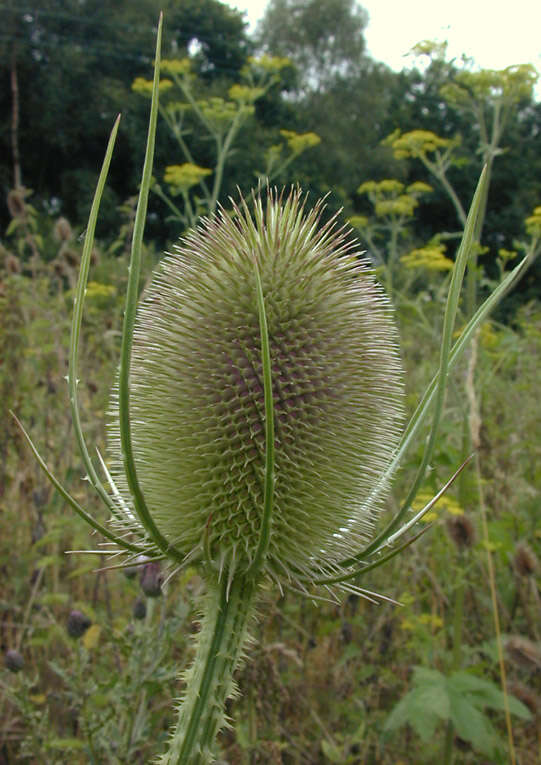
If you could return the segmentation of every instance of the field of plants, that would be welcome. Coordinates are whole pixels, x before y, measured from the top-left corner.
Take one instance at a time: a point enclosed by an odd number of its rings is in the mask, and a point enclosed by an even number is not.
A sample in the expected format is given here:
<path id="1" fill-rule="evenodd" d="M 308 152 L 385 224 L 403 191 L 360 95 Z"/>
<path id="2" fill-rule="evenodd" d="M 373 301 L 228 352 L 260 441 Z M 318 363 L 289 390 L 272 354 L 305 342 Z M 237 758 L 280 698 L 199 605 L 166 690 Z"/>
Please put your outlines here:
<path id="1" fill-rule="evenodd" d="M 112 423 L 132 251 L 140 220 L 136 211 L 148 113 L 159 92 L 156 157 L 152 172 L 147 226 L 143 237 L 140 292 L 148 288 L 163 254 L 202 217 L 231 206 L 267 178 L 279 188 L 297 183 L 308 193 L 307 209 L 329 192 L 321 226 L 342 206 L 338 224 L 347 223 L 393 305 L 404 376 L 406 415 L 412 417 L 442 363 L 446 332 L 452 349 L 468 333 L 469 341 L 448 372 L 445 394 L 432 408 L 405 453 L 373 533 L 374 538 L 402 508 L 408 523 L 463 466 L 449 487 L 399 542 L 392 537 L 346 589 L 278 585 L 272 576 L 263 578 L 244 658 L 235 674 L 239 691 L 225 701 L 228 723 L 217 736 L 216 762 L 232 764 L 343 765 L 535 765 L 541 758 L 541 410 L 539 403 L 541 316 L 539 254 L 541 250 L 541 181 L 520 172 L 521 162 L 539 152 L 540 105 L 533 100 L 534 71 L 524 65 L 497 72 L 456 67 L 439 48 L 426 44 L 417 51 L 432 62 L 422 75 L 415 69 L 389 80 L 387 103 L 379 103 L 380 133 L 368 142 L 365 165 L 348 162 L 346 119 L 326 136 L 327 118 L 317 121 L 324 101 L 351 93 L 356 77 L 338 64 L 333 82 L 312 67 L 309 45 L 292 37 L 290 51 L 238 37 L 239 66 L 227 51 L 229 69 L 212 79 L 212 51 L 202 24 L 194 38 L 205 43 L 185 50 L 164 37 L 160 82 L 152 80 L 153 43 L 123 85 L 102 76 L 99 104 L 108 117 L 76 171 L 52 181 L 45 164 L 33 175 L 34 142 L 24 121 L 26 61 L 2 52 L 2 66 L 21 102 L 10 105 L 10 160 L 1 167 L 6 201 L 0 245 L 0 569 L 0 645 L 0 763 L 80 764 L 207 762 L 205 752 L 166 759 L 170 738 L 201 628 L 212 550 L 174 572 L 164 559 L 117 558 L 49 482 L 16 419 L 22 424 L 51 472 L 97 523 L 107 527 L 111 515 L 92 488 L 94 480 L 77 448 L 78 430 L 69 401 L 74 389 L 91 460 L 105 482 L 114 461 L 106 427 Z M 113 121 L 112 98 L 127 100 L 93 243 L 88 213 Z M 449 297 L 464 229 L 471 238 L 462 287 L 449 329 Z M 72 315 L 79 305 L 81 269 L 89 268 L 74 380 Z M 225 29 L 236 17 L 215 0 L 205 2 Z M 466 219 L 482 168 L 486 167 L 475 220 Z M 48 34 L 58 11 L 53 2 L 40 21 Z M 382 565 L 374 565 L 414 535 L 419 537 Z M 198 19 L 193 2 L 183 3 L 184 19 Z M 494 308 L 469 331 L 492 294 Z M 387 75 L 371 62 L 372 85 Z M 396 105 L 400 89 L 417 95 Z M 441 127 L 441 111 L 446 108 L 451 127 Z M 272 27 L 274 0 L 266 17 L 267 33 Z M 64 136 L 68 168 L 71 125 Z M 356 19 L 353 2 L 339 4 Z M 126 158 L 123 142 L 138 155 Z"/>

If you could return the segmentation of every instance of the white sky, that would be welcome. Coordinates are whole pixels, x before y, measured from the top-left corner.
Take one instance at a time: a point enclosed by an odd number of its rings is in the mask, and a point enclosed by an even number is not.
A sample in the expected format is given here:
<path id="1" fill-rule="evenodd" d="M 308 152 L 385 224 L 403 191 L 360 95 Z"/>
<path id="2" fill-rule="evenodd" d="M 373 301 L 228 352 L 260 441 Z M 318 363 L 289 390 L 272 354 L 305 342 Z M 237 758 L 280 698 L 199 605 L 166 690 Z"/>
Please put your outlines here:
<path id="1" fill-rule="evenodd" d="M 460 57 L 463 53 L 473 58 L 478 65 L 484 68 L 501 69 L 514 64 L 532 63 L 541 73 L 541 0 L 456 0 L 359 0 L 370 16 L 365 35 L 368 51 L 372 57 L 385 63 L 397 71 L 411 63 L 404 57 L 414 44 L 425 39 L 449 42 L 448 57 Z M 229 5 L 247 13 L 252 29 L 264 12 L 267 0 L 226 0 Z M 537 96 L 541 96 L 541 86 L 538 81 Z"/>

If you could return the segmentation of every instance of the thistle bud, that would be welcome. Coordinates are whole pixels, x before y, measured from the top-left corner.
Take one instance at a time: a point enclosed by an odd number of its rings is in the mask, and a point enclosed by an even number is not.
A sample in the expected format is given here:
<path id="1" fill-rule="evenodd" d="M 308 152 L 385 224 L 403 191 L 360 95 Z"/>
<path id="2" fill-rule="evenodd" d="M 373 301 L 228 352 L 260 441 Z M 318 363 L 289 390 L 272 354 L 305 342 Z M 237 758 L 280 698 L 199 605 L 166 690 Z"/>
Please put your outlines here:
<path id="1" fill-rule="evenodd" d="M 140 585 L 142 590 L 147 597 L 159 597 L 162 593 L 161 587 L 163 579 L 159 563 L 151 562 L 144 565 L 141 570 L 140 577 Z"/>
<path id="2" fill-rule="evenodd" d="M 146 617 L 147 609 L 146 603 L 142 599 L 138 598 L 134 603 L 132 612 L 134 620 L 142 620 Z"/>
<path id="3" fill-rule="evenodd" d="M 20 652 L 14 649 L 11 649 L 6 652 L 4 659 L 6 668 L 13 673 L 17 673 L 23 669 L 24 665 L 24 659 Z"/>
<path id="4" fill-rule="evenodd" d="M 70 637 L 77 639 L 83 636 L 92 624 L 90 618 L 78 610 L 72 610 L 68 616 L 67 625 L 67 631 Z"/>
<path id="5" fill-rule="evenodd" d="M 133 449 L 140 484 L 154 522 L 162 534 L 181 554 L 190 555 L 207 548 L 219 568 L 246 570 L 254 559 L 259 540 L 264 502 L 265 452 L 265 406 L 256 267 L 262 284 L 270 347 L 275 438 L 274 509 L 265 571 L 276 578 L 312 577 L 358 550 L 372 530 L 372 522 L 386 492 L 372 494 L 398 443 L 403 411 L 402 372 L 390 306 L 347 230 L 336 228 L 335 220 L 322 224 L 323 203 L 308 212 L 299 190 L 286 196 L 269 191 L 265 203 L 255 194 L 253 215 L 244 201 L 229 214 L 222 210 L 187 234 L 159 266 L 139 310 L 135 328 L 130 377 L 130 407 Z M 111 439 L 121 491 L 130 499 L 123 476 L 118 424 L 112 424 Z"/>

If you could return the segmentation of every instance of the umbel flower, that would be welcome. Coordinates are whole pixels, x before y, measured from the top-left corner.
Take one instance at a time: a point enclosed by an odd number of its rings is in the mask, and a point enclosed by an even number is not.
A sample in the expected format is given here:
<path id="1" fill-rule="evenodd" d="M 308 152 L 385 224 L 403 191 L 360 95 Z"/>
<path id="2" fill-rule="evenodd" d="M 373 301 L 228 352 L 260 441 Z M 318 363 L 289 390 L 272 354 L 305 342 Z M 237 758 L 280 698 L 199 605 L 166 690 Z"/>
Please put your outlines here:
<path id="1" fill-rule="evenodd" d="M 200 223 L 162 260 L 141 304 L 135 324 L 130 376 L 131 437 L 139 482 L 153 520 L 166 541 L 188 560 L 202 559 L 205 548 L 219 575 L 252 568 L 259 545 L 264 506 L 266 450 L 264 377 L 256 269 L 260 276 L 268 332 L 274 427 L 273 510 L 264 571 L 279 581 L 309 581 L 355 553 L 367 539 L 378 504 L 367 501 L 397 446 L 402 415 L 402 373 L 390 307 L 347 230 L 338 228 L 335 219 L 322 224 L 323 203 L 307 211 L 299 189 L 284 193 L 253 194 L 253 214 L 245 201 Z M 130 505 L 116 415 L 110 441 L 123 507 Z M 134 513 L 128 513 L 128 527 L 133 528 Z"/>

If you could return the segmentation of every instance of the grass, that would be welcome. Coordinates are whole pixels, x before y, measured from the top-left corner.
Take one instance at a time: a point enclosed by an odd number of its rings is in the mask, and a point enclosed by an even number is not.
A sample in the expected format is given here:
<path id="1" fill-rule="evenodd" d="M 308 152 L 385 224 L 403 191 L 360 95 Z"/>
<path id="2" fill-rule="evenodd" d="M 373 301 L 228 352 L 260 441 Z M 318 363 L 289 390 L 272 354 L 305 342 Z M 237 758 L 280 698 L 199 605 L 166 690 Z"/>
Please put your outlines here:
<path id="1" fill-rule="evenodd" d="M 198 629 L 197 605 L 202 585 L 193 569 L 166 584 L 161 598 L 146 598 L 137 580 L 115 570 L 90 573 L 104 566 L 103 556 L 64 555 L 66 549 L 96 549 L 96 541 L 45 483 L 13 422 L 4 420 L 0 443 L 2 454 L 0 552 L 3 580 L 1 628 L 3 650 L 18 649 L 25 660 L 22 672 L 1 671 L 0 750 L 6 762 L 148 762 L 164 749 L 170 718 L 169 700 L 178 687 L 177 672 L 192 658 L 190 634 Z M 221 736 L 222 759 L 232 763 L 432 763 L 441 755 L 445 730 L 425 744 L 408 724 L 387 737 L 383 731 L 391 710 L 411 688 L 413 666 L 431 667 L 445 674 L 452 665 L 456 590 L 463 585 L 462 667 L 499 685 L 499 675 L 477 494 L 472 477 L 441 506 L 431 532 L 386 568 L 375 570 L 363 584 L 403 603 L 374 606 L 351 595 L 341 606 L 267 592 L 249 661 L 240 675 L 241 698 L 235 702 L 236 727 Z M 528 765 L 537 761 L 540 683 L 539 604 L 539 500 L 541 425 L 538 403 L 538 360 L 541 356 L 541 306 L 524 305 L 511 327 L 490 323 L 480 333 L 476 374 L 480 421 L 479 455 L 510 691 L 533 711 L 531 720 L 512 719 L 517 762 Z M 1 281 L 2 357 L 0 380 L 3 401 L 23 417 L 32 436 L 48 455 L 48 462 L 77 498 L 87 497 L 83 467 L 73 453 L 71 420 L 66 407 L 65 381 L 71 300 L 66 273 L 59 277 L 54 258 L 42 258 L 31 267 L 3 269 Z M 90 441 L 104 446 L 104 415 L 118 351 L 125 263 L 103 251 L 93 273 L 97 284 L 87 297 L 88 313 L 81 335 L 80 376 L 81 412 Z M 420 322 L 407 302 L 397 305 L 410 400 L 428 382 L 438 356 L 434 330 L 442 307 L 425 302 L 425 322 Z M 467 370 L 467 359 L 454 375 L 442 418 L 442 430 L 424 489 L 434 492 L 456 465 L 461 452 L 464 404 L 458 387 Z M 446 526 L 457 506 L 473 524 L 476 541 L 465 551 L 458 550 Z M 78 641 L 66 633 L 67 615 L 76 608 L 88 616 L 93 625 Z M 499 711 L 486 712 L 499 734 L 498 762 L 507 762 L 504 716 Z M 454 762 L 480 762 L 471 742 L 453 739 Z M 412 453 L 399 478 L 395 503 L 414 472 L 421 453 Z M 142 597 L 148 608 L 144 620 L 133 618 L 134 602 Z M 532 571 L 520 563 L 520 552 L 527 545 Z M 436 293 L 428 282 L 425 294 Z"/>

